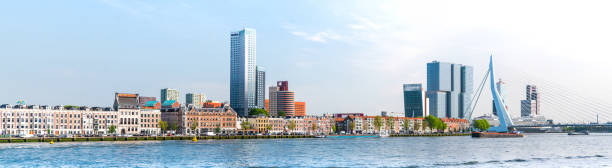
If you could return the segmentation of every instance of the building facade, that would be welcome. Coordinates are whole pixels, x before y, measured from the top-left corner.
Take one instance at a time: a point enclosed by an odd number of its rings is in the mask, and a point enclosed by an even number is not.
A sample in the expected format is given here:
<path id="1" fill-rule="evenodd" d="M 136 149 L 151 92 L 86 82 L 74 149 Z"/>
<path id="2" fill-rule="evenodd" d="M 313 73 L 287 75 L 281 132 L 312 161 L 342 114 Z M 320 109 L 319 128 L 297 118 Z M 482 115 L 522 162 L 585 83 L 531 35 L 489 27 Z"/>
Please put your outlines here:
<path id="1" fill-rule="evenodd" d="M 473 93 L 473 71 L 471 66 L 434 61 L 427 64 L 427 90 L 426 95 L 429 100 L 429 113 L 440 118 L 463 118 L 464 114 L 469 107 Z"/>
<path id="2" fill-rule="evenodd" d="M 231 63 L 230 76 L 230 106 L 237 112 L 239 116 L 247 116 L 250 108 L 256 108 L 256 101 L 255 103 L 256 96 L 256 31 L 253 29 L 245 28 L 245 29 L 231 33 L 230 59 Z"/>
<path id="3" fill-rule="evenodd" d="M 293 91 L 289 91 L 288 85 L 288 81 L 278 81 L 276 87 L 269 87 L 270 91 L 269 108 L 270 109 L 269 114 L 273 116 L 279 116 L 281 111 L 285 113 L 285 116 L 296 116 L 295 109 L 295 96 Z"/>
<path id="4" fill-rule="evenodd" d="M 160 98 L 162 103 L 166 101 L 171 100 L 179 101 L 179 91 L 175 89 L 165 88 L 163 89 L 161 89 L 161 94 Z"/>
<path id="5" fill-rule="evenodd" d="M 525 100 L 521 100 L 521 117 L 525 117 L 534 116 L 540 115 L 540 93 L 539 93 L 536 85 L 526 85 L 526 98 Z"/>
<path id="6" fill-rule="evenodd" d="M 209 132 L 222 133 L 224 134 L 233 133 L 236 131 L 237 117 L 237 113 L 227 105 L 222 106 L 224 107 L 212 108 L 199 108 L 191 106 L 187 109 L 186 114 L 186 132 L 190 134 L 201 134 Z"/>
<path id="7" fill-rule="evenodd" d="M 306 103 L 304 101 L 300 102 L 297 102 L 296 100 L 294 107 L 295 105 L 295 116 L 302 117 L 306 116 Z"/>
<path id="8" fill-rule="evenodd" d="M 426 116 L 425 99 L 425 93 L 421 84 L 404 84 L 403 87 L 405 117 L 421 117 Z"/>
<path id="9" fill-rule="evenodd" d="M 206 103 L 206 96 L 202 93 L 187 93 L 186 95 L 186 99 L 185 103 L 186 107 L 188 105 L 192 105 L 196 107 L 202 107 L 204 103 L 205 101 Z"/>
<path id="10" fill-rule="evenodd" d="M 260 66 L 256 66 L 256 96 L 255 98 L 256 108 L 263 109 L 265 109 L 265 78 L 265 68 L 264 68 Z"/>

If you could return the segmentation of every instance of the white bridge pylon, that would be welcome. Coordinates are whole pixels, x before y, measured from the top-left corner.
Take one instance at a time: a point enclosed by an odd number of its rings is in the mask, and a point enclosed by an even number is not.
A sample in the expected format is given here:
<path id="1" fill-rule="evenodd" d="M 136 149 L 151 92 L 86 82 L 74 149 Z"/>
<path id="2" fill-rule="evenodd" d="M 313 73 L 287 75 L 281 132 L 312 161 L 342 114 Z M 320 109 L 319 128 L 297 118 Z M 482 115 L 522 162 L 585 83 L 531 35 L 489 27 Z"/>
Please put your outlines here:
<path id="1" fill-rule="evenodd" d="M 496 127 L 492 127 L 487 131 L 502 132 L 508 132 L 508 127 L 511 127 L 513 125 L 512 121 L 505 104 L 496 88 L 497 88 L 495 81 L 494 71 L 493 64 L 493 57 L 491 54 L 490 59 L 489 68 L 486 73 L 477 90 L 477 94 L 475 94 L 471 101 L 469 106 L 468 106 L 466 118 L 471 121 L 472 115 L 475 108 L 477 104 L 488 76 L 489 78 L 491 91 L 494 103 L 494 107 L 497 112 L 499 117 L 499 121 L 500 125 Z"/>

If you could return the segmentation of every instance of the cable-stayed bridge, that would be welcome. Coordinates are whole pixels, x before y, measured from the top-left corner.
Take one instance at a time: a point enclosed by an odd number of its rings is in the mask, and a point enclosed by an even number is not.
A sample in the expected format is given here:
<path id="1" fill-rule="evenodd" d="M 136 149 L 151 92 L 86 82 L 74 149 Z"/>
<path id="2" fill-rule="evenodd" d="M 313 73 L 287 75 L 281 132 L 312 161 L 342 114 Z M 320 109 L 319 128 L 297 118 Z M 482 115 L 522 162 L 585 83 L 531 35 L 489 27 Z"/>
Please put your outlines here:
<path id="1" fill-rule="evenodd" d="M 576 91 L 575 88 L 569 88 L 542 77 L 535 77 L 531 74 L 519 69 L 503 67 L 503 69 L 497 68 L 496 72 L 510 71 L 512 73 L 501 73 L 504 74 L 512 74 L 511 81 L 514 85 L 510 89 L 506 88 L 505 92 L 523 93 L 521 94 L 515 94 L 512 98 L 504 100 L 496 90 L 491 88 L 496 87 L 493 76 L 493 58 L 491 57 L 489 69 L 485 72 L 484 77 L 477 87 L 474 97 L 466 115 L 467 119 L 472 119 L 480 115 L 487 114 L 491 115 L 492 111 L 485 108 L 477 108 L 481 106 L 487 106 L 491 107 L 491 101 L 483 99 L 492 97 L 495 102 L 496 96 L 500 99 L 502 106 L 500 107 L 493 106 L 498 112 L 503 111 L 506 117 L 497 117 L 501 124 L 511 127 L 578 127 L 582 126 L 605 127 L 612 128 L 612 103 L 603 100 L 594 96 L 587 96 L 585 92 Z M 511 122 L 521 119 L 521 111 L 520 98 L 526 94 L 525 85 L 537 85 L 540 108 L 538 116 L 548 119 L 550 121 L 545 123 Z M 494 76 L 507 79 L 506 76 Z M 492 92 L 483 92 L 483 90 L 490 90 Z"/>

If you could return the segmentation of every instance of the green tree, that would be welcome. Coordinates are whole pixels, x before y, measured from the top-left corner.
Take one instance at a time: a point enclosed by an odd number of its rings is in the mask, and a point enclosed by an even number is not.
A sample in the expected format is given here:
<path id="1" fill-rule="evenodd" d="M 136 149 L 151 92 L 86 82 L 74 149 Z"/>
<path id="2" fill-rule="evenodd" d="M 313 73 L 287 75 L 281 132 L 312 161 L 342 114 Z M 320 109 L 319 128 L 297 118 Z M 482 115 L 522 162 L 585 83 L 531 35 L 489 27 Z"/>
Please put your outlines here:
<path id="1" fill-rule="evenodd" d="M 178 129 L 178 125 L 176 123 L 172 123 L 171 128 L 173 130 L 176 132 Z"/>
<path id="2" fill-rule="evenodd" d="M 356 125 L 354 121 L 350 123 L 349 126 L 351 133 L 355 133 L 355 131 Z"/>
<path id="3" fill-rule="evenodd" d="M 409 130 L 410 124 L 410 120 L 408 119 L 404 119 L 403 122 L 404 132 L 406 133 L 410 132 L 407 130 Z"/>
<path id="4" fill-rule="evenodd" d="M 443 122 L 438 118 L 432 115 L 428 115 L 430 116 L 425 117 L 425 120 L 430 128 L 432 129 L 441 130 L 443 129 Z"/>
<path id="5" fill-rule="evenodd" d="M 442 132 L 446 132 L 445 131 L 448 127 L 446 123 L 444 122 L 442 122 L 441 127 Z"/>
<path id="6" fill-rule="evenodd" d="M 250 124 L 248 121 L 245 121 L 241 123 L 241 127 L 244 131 L 245 130 L 251 129 Z"/>
<path id="7" fill-rule="evenodd" d="M 485 119 L 480 119 L 478 120 L 474 120 L 473 124 L 473 128 L 474 127 L 482 131 L 485 131 L 490 128 L 490 126 L 487 120 Z"/>
<path id="8" fill-rule="evenodd" d="M 219 125 L 218 124 L 214 130 L 215 134 L 219 134 L 221 131 L 221 129 Z"/>
<path id="9" fill-rule="evenodd" d="M 395 121 L 392 117 L 388 117 L 386 120 L 386 124 L 387 128 L 388 129 L 392 131 L 394 130 L 395 125 Z"/>
<path id="10" fill-rule="evenodd" d="M 192 132 L 195 133 L 198 126 L 198 122 L 194 119 L 191 124 L 191 128 L 190 126 Z"/>
<path id="11" fill-rule="evenodd" d="M 296 127 L 296 125 L 295 121 L 291 120 L 290 120 L 287 126 L 290 131 L 291 134 Z"/>
<path id="12" fill-rule="evenodd" d="M 168 127 L 168 123 L 165 121 L 159 121 L 159 122 L 158 124 L 161 129 L 162 133 L 165 133 L 166 132 Z"/>
<path id="13" fill-rule="evenodd" d="M 375 127 L 375 128 L 374 132 L 379 131 L 380 131 L 381 128 L 383 124 L 383 120 L 382 117 L 378 116 L 376 116 L 374 120 L 373 124 Z"/>
<path id="14" fill-rule="evenodd" d="M 318 126 L 316 122 L 313 122 L 311 127 L 313 132 L 316 132 L 318 128 Z"/>
<path id="15" fill-rule="evenodd" d="M 278 116 L 283 117 L 287 116 L 286 115 L 286 112 L 285 112 L 281 110 L 281 111 L 278 112 Z"/>
<path id="16" fill-rule="evenodd" d="M 422 125 L 421 123 L 422 129 L 424 132 L 429 129 L 430 129 L 430 127 L 428 123 L 428 122 L 425 121 L 427 120 L 422 120 Z"/>
<path id="17" fill-rule="evenodd" d="M 273 129 L 273 128 L 272 124 L 267 124 L 269 125 L 265 125 L 267 126 L 265 127 L 267 132 L 271 132 L 269 131 Z"/>
<path id="18" fill-rule="evenodd" d="M 252 116 L 258 116 L 260 115 L 269 116 L 268 112 L 266 110 L 258 108 L 252 108 L 251 110 L 250 108 L 249 115 Z"/>
<path id="19" fill-rule="evenodd" d="M 412 121 L 414 122 L 413 126 L 414 124 L 413 128 L 415 131 L 419 131 L 417 130 L 421 129 L 421 124 L 416 120 Z"/>
<path id="20" fill-rule="evenodd" d="M 111 134 L 115 133 L 116 131 L 116 127 L 113 125 L 112 124 L 109 128 L 108 132 Z"/>
<path id="21" fill-rule="evenodd" d="M 336 125 L 334 121 L 332 125 L 331 124 L 332 133 L 336 133 L 336 128 L 337 130 Z"/>

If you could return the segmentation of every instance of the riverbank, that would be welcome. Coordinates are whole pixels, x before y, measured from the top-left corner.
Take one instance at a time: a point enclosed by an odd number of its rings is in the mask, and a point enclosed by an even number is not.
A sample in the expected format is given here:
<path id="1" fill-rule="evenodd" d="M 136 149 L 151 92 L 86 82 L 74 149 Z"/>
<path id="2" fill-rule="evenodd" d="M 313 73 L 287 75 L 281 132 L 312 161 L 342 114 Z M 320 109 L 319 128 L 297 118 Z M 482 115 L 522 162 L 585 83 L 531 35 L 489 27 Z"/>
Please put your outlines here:
<path id="1" fill-rule="evenodd" d="M 471 133 L 442 133 L 438 134 L 392 134 L 389 136 L 394 137 L 431 137 L 448 136 L 471 136 Z"/>
<path id="2" fill-rule="evenodd" d="M 194 136 L 135 136 L 131 137 L 117 136 L 106 136 L 104 137 L 72 137 L 68 138 L 50 137 L 44 137 L 22 138 L 0 138 L 0 143 L 13 143 L 36 142 L 76 142 L 99 141 L 153 141 L 176 140 L 193 140 Z M 196 136 L 198 140 L 217 139 L 267 139 L 290 138 L 314 138 L 314 136 L 308 135 L 249 135 L 230 135 L 226 136 Z"/>

